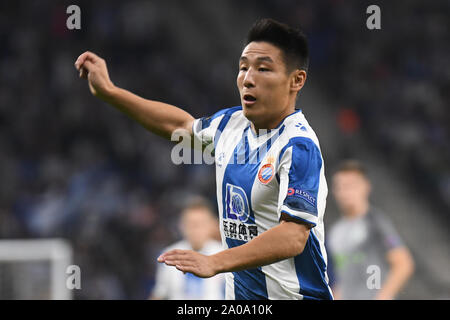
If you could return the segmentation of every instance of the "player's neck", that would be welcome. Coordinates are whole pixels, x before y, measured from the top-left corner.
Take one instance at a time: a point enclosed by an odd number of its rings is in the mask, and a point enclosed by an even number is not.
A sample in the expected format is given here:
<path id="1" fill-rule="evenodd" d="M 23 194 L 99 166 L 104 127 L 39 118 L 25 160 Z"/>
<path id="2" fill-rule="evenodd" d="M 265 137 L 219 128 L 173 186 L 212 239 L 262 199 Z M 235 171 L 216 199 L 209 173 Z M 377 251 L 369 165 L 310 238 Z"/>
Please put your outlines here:
<path id="1" fill-rule="evenodd" d="M 369 203 L 367 202 L 362 202 L 357 204 L 356 204 L 353 206 L 346 208 L 345 212 L 345 216 L 350 219 L 354 219 L 365 215 L 368 212 L 369 208 Z"/>
<path id="2" fill-rule="evenodd" d="M 202 242 L 198 243 L 190 243 L 190 244 L 192 248 L 192 250 L 197 251 L 197 252 L 201 251 L 205 244 L 205 242 Z"/>
<path id="3" fill-rule="evenodd" d="M 280 113 L 276 118 L 273 118 L 266 122 L 260 123 L 251 122 L 251 129 L 257 134 L 262 130 L 269 130 L 277 128 L 284 120 L 287 117 L 297 111 L 295 109 L 295 104 L 291 106 L 293 107 L 286 108 L 284 112 Z"/>

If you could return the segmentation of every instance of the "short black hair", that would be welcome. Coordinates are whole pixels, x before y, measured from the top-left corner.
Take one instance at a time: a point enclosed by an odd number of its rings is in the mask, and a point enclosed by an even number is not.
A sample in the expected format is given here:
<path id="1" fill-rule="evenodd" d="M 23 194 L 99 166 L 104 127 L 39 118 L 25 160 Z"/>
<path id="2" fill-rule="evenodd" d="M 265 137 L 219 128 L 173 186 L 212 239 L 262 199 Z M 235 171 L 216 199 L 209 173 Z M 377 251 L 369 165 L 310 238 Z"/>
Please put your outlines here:
<path id="1" fill-rule="evenodd" d="M 256 21 L 249 31 L 245 45 L 247 45 L 251 42 L 267 42 L 279 48 L 283 53 L 287 71 L 289 72 L 295 69 L 300 69 L 308 71 L 309 55 L 308 45 L 306 36 L 300 28 L 294 28 L 269 18 L 265 18 Z"/>
<path id="2" fill-rule="evenodd" d="M 342 172 L 356 172 L 362 175 L 363 177 L 368 178 L 368 175 L 366 167 L 360 162 L 358 160 L 353 159 L 349 159 L 342 161 L 336 168 L 333 174 L 336 174 Z"/>
<path id="3" fill-rule="evenodd" d="M 196 195 L 189 197 L 184 201 L 182 212 L 185 212 L 191 210 L 205 209 L 211 213 L 211 215 L 214 215 L 214 210 L 211 202 L 206 198 L 202 196 Z"/>

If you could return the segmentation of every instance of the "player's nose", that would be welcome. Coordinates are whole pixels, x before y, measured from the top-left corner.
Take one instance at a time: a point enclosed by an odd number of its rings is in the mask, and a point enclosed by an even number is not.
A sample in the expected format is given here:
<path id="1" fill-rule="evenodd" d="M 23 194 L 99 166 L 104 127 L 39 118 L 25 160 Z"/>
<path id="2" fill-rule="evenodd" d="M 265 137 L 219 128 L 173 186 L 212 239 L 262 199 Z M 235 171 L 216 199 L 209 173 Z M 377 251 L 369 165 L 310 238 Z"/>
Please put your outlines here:
<path id="1" fill-rule="evenodd" d="M 254 74 L 252 70 L 253 69 L 249 69 L 245 74 L 243 81 L 243 86 L 247 88 L 250 88 L 255 86 Z"/>

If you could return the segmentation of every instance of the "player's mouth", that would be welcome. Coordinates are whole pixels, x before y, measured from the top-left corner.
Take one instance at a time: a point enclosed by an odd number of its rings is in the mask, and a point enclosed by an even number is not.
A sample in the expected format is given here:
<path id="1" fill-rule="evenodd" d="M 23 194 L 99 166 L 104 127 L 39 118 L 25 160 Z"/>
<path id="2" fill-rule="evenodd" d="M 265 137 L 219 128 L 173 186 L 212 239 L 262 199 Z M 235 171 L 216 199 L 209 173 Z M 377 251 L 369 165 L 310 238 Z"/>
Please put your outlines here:
<path id="1" fill-rule="evenodd" d="M 257 99 L 253 95 L 249 94 L 245 94 L 243 97 L 244 104 L 249 105 L 251 105 L 255 103 Z"/>

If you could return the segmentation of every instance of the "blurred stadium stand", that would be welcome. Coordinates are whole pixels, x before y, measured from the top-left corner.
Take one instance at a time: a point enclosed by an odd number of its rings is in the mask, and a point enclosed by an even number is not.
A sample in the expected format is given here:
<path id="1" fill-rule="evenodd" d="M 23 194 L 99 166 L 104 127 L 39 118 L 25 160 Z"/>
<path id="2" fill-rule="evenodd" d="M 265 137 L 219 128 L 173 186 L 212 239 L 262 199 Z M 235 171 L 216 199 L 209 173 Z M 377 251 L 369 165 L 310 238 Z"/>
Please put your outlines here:
<path id="1" fill-rule="evenodd" d="M 0 3 L 0 236 L 3 240 L 58 237 L 68 239 L 73 246 L 73 261 L 82 269 L 82 289 L 73 292 L 76 299 L 145 299 L 152 285 L 156 258 L 161 249 L 179 237 L 176 224 L 179 207 L 185 194 L 198 192 L 215 201 L 214 167 L 203 165 L 172 165 L 170 158 L 171 144 L 148 133 L 126 117 L 90 95 L 85 82 L 79 80 L 73 64 L 77 56 L 85 50 L 96 52 L 107 60 L 113 82 L 145 97 L 178 105 L 197 117 L 211 114 L 221 108 L 240 104 L 235 82 L 238 59 L 247 30 L 256 18 L 271 17 L 292 24 L 301 23 L 310 38 L 311 61 L 307 84 L 298 101 L 319 136 L 328 172 L 343 158 L 355 157 L 367 163 L 374 185 L 373 201 L 390 215 L 413 253 L 417 266 L 416 273 L 399 298 L 420 299 L 450 298 L 449 240 L 450 190 L 450 56 L 448 23 L 450 7 L 449 1 L 376 1 L 382 11 L 382 30 L 370 31 L 365 27 L 367 0 L 352 4 L 342 0 L 308 1 L 180 1 L 176 3 L 161 1 L 128 1 L 120 4 L 107 1 L 78 1 L 82 15 L 81 30 L 69 31 L 66 27 L 68 1 L 47 1 L 17 1 Z M 325 222 L 331 224 L 338 215 L 330 195 Z"/>

